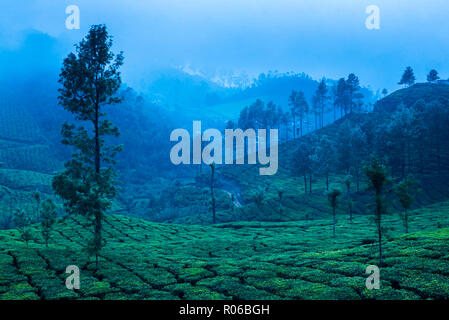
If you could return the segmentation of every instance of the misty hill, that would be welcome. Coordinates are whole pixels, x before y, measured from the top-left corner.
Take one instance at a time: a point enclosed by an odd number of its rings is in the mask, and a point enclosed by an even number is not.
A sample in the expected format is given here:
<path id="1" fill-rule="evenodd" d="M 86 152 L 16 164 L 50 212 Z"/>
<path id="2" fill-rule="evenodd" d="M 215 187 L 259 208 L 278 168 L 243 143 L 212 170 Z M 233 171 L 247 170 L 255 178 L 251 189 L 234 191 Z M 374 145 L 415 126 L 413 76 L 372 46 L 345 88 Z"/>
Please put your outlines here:
<path id="1" fill-rule="evenodd" d="M 426 102 L 429 102 L 442 99 L 443 100 L 449 99 L 449 85 L 445 84 L 422 83 L 418 83 L 408 88 L 401 89 L 394 92 L 383 99 L 378 101 L 375 106 L 375 111 L 380 112 L 393 112 L 399 105 L 403 104 L 409 107 L 421 99 Z"/>
<path id="2" fill-rule="evenodd" d="M 310 103 L 319 83 L 320 82 L 303 73 L 262 73 L 247 86 L 224 86 L 213 81 L 202 75 L 189 74 L 180 70 L 169 69 L 156 72 L 149 79 L 149 85 L 145 87 L 145 91 L 151 101 L 170 110 L 175 110 L 179 115 L 187 120 L 212 120 L 211 125 L 222 125 L 227 120 L 236 120 L 241 110 L 258 99 L 267 102 L 271 101 L 281 106 L 286 112 L 289 108 L 288 98 L 293 90 L 302 90 Z M 374 94 L 368 89 L 362 87 L 361 92 L 364 96 L 365 104 L 374 103 Z M 331 86 L 336 84 L 336 80 L 326 79 L 327 84 Z"/>
<path id="3" fill-rule="evenodd" d="M 353 214 L 368 214 L 367 203 L 371 202 L 371 192 L 366 190 L 367 186 L 361 171 L 363 164 L 369 160 L 371 152 L 377 152 L 388 156 L 388 165 L 392 167 L 396 182 L 401 179 L 403 163 L 401 150 L 395 148 L 403 142 L 399 132 L 394 131 L 392 119 L 401 119 L 399 114 L 392 112 L 402 103 L 406 102 L 411 109 L 414 105 L 422 112 L 421 119 L 422 123 L 415 123 L 417 130 L 423 126 L 420 132 L 435 131 L 435 134 L 446 134 L 444 130 L 439 130 L 439 118 L 443 119 L 447 114 L 449 104 L 446 98 L 449 86 L 443 85 L 419 84 L 409 88 L 400 90 L 381 100 L 376 105 L 376 113 L 351 114 L 313 133 L 281 145 L 279 149 L 279 170 L 276 175 L 268 177 L 260 176 L 258 166 L 244 165 L 219 167 L 217 178 L 217 189 L 225 191 L 238 197 L 241 207 L 232 207 L 226 210 L 219 209 L 218 221 L 224 222 L 240 220 L 257 221 L 289 221 L 301 219 L 306 220 L 331 217 L 331 210 L 326 195 L 326 178 L 317 168 L 313 176 L 313 192 L 306 192 L 302 174 L 295 173 L 298 150 L 308 146 L 313 139 L 315 145 L 324 135 L 336 146 L 346 132 L 352 128 L 360 128 L 366 137 L 365 148 L 359 159 L 359 189 L 356 190 L 355 176 L 352 183 Z M 449 146 L 446 138 L 426 135 L 420 139 L 417 131 L 412 137 L 421 144 L 410 155 L 408 169 L 420 182 L 420 191 L 414 206 L 419 207 L 449 199 Z M 211 214 L 196 213 L 191 216 L 170 217 L 168 221 L 195 224 L 211 224 Z M 343 168 L 334 168 L 329 177 L 330 187 L 336 187 L 347 193 L 343 182 L 347 174 Z M 346 200 L 343 195 L 338 210 L 339 215 L 348 216 Z M 279 211 L 278 190 L 283 190 L 283 215 Z M 394 212 L 402 211 L 397 201 L 393 201 L 390 208 Z M 262 203 L 257 203 L 259 198 L 262 197 Z M 436 116 L 439 112 L 443 112 L 440 117 Z"/>

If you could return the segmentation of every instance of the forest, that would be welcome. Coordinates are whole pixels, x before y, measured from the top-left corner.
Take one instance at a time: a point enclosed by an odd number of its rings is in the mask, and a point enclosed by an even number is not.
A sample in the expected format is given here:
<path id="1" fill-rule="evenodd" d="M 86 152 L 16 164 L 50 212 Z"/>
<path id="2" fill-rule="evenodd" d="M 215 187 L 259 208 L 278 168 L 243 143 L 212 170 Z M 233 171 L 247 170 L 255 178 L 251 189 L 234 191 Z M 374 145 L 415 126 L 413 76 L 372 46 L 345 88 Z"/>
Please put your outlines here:
<path id="1" fill-rule="evenodd" d="M 166 70 L 150 84 L 148 91 L 135 89 L 124 81 L 122 71 L 128 62 L 126 53 L 116 49 L 114 37 L 105 24 L 94 24 L 56 67 L 33 75 L 27 83 L 18 81 L 14 91 L 0 90 L 3 97 L 0 107 L 0 300 L 114 300 L 118 299 L 185 300 L 362 300 L 369 299 L 408 300 L 449 299 L 449 80 L 441 79 L 439 71 L 431 69 L 424 80 L 417 77 L 412 66 L 399 70 L 398 91 L 377 90 L 361 85 L 361 79 L 349 69 L 341 79 L 315 78 L 303 73 L 273 71 L 259 74 L 250 84 L 227 86 L 178 70 Z M 242 161 L 228 161 L 224 152 L 220 161 L 205 163 L 192 152 L 182 164 L 170 161 L 174 130 L 181 128 L 186 132 L 189 147 L 195 144 L 195 121 L 201 121 L 205 128 L 214 128 L 225 137 L 226 130 L 277 130 L 278 141 L 257 137 L 255 155 L 244 148 Z M 250 160 L 267 148 L 278 153 L 277 171 L 264 176 Z M 367 267 L 373 265 L 381 269 L 380 286 L 374 290 L 366 285 Z M 81 275 L 80 285 L 69 288 L 66 281 L 68 266 L 77 266 Z M 200 137 L 200 152 L 206 146 Z"/>

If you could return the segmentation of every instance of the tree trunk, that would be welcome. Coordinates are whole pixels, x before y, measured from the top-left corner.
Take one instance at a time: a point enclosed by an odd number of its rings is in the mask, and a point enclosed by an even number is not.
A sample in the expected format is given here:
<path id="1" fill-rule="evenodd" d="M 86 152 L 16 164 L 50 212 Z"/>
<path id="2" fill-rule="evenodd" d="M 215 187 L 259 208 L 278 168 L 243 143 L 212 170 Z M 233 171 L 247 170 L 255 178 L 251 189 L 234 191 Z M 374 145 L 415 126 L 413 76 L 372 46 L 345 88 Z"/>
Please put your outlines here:
<path id="1" fill-rule="evenodd" d="M 408 233 L 408 214 L 407 209 L 404 209 L 404 217 L 406 233 Z"/>
<path id="2" fill-rule="evenodd" d="M 309 175 L 309 192 L 311 195 L 312 191 L 312 172 L 310 172 Z"/>
<path id="3" fill-rule="evenodd" d="M 349 219 L 351 224 L 353 220 L 352 217 L 352 213 L 351 196 L 350 189 L 348 186 L 348 205 Z"/>
<path id="4" fill-rule="evenodd" d="M 383 260 L 382 251 L 382 233 L 380 227 L 378 229 L 378 233 L 379 249 L 379 256 L 380 262 L 379 266 L 382 267 Z"/>
<path id="5" fill-rule="evenodd" d="M 382 200 L 379 193 L 376 196 L 376 216 L 377 222 L 376 220 L 378 235 L 379 255 L 379 266 L 381 267 L 383 262 L 382 249 L 382 229 L 381 224 L 382 210 L 382 203 L 381 205 Z"/>
<path id="6" fill-rule="evenodd" d="M 280 220 L 282 220 L 282 209 L 283 211 L 282 206 L 282 199 L 280 199 L 279 202 L 279 208 L 280 216 Z"/>
<path id="7" fill-rule="evenodd" d="M 336 209 L 334 205 L 333 207 L 333 237 L 337 236 L 336 235 Z"/>
<path id="8" fill-rule="evenodd" d="M 305 194 L 307 194 L 307 179 L 306 172 L 304 172 L 304 182 Z"/>
<path id="9" fill-rule="evenodd" d="M 325 127 L 324 126 L 324 104 L 322 104 L 321 111 L 321 128 Z"/>
<path id="10" fill-rule="evenodd" d="M 100 110 L 99 101 L 99 94 L 97 89 L 97 98 L 95 106 L 95 118 L 94 122 L 95 138 L 95 168 L 97 183 L 100 176 L 100 171 L 101 167 L 100 158 L 101 153 L 100 149 L 99 126 L 99 108 Z M 98 202 L 95 208 L 95 216 L 94 237 L 94 241 L 96 260 L 96 270 L 98 270 L 98 255 L 101 248 L 102 240 L 102 236 L 101 232 L 102 226 L 102 216 L 101 209 Z"/>
<path id="11" fill-rule="evenodd" d="M 296 138 L 296 118 L 293 114 L 293 135 L 295 141 Z"/>
<path id="12" fill-rule="evenodd" d="M 330 172 L 326 171 L 326 190 L 329 191 L 329 173 Z"/>

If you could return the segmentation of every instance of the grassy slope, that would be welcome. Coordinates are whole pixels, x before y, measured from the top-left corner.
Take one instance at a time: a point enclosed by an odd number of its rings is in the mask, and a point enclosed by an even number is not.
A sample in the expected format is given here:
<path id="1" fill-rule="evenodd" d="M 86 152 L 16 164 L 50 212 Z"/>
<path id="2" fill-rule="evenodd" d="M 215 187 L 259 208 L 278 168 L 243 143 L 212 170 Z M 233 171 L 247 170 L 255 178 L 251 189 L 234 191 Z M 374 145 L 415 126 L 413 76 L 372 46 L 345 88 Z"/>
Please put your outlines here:
<path id="1" fill-rule="evenodd" d="M 426 102 L 430 102 L 439 99 L 449 99 L 449 86 L 445 84 L 417 83 L 411 87 L 399 90 L 396 91 L 376 103 L 375 110 L 388 112 L 390 113 L 396 109 L 401 103 L 409 107 L 413 105 L 418 100 L 422 99 Z"/>
<path id="2" fill-rule="evenodd" d="M 107 244 L 102 254 L 100 272 L 93 273 L 93 259 L 88 259 L 83 249 L 86 241 L 91 235 L 85 228 L 86 221 L 80 218 L 67 217 L 59 220 L 48 250 L 43 244 L 36 226 L 32 229 L 35 239 L 27 247 L 19 238 L 16 230 L 0 231 L 0 299 L 177 299 L 410 299 L 449 298 L 449 203 L 441 203 L 412 212 L 411 234 L 404 236 L 402 225 L 396 216 L 386 218 L 385 224 L 390 230 L 384 243 L 385 265 L 381 270 L 381 290 L 368 291 L 365 287 L 365 268 L 378 260 L 374 229 L 368 217 L 358 217 L 351 226 L 345 217 L 338 217 L 337 239 L 332 239 L 330 219 L 284 223 L 246 222 L 220 225 L 213 227 L 158 224 L 137 219 L 114 215 L 107 216 L 104 234 Z M 65 289 L 65 268 L 73 263 L 81 268 L 81 288 L 77 293 Z"/>
<path id="3" fill-rule="evenodd" d="M 62 163 L 55 159 L 55 157 L 38 127 L 29 115 L 20 107 L 7 105 L 0 105 L 0 164 L 0 214 L 5 213 L 10 213 L 14 210 L 19 207 L 30 212 L 34 210 L 35 204 L 33 201 L 32 193 L 37 190 L 45 194 L 51 195 L 51 173 L 62 167 Z"/>

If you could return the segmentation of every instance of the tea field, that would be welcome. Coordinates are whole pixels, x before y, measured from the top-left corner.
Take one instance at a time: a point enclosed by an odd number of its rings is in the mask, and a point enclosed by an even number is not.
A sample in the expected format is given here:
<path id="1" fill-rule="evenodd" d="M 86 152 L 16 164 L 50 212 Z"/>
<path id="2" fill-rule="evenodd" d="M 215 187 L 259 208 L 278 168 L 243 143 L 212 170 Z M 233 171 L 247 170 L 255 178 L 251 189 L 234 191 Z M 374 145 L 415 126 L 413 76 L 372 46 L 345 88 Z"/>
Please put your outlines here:
<path id="1" fill-rule="evenodd" d="M 208 226 L 155 223 L 119 215 L 108 215 L 103 226 L 106 245 L 101 254 L 99 272 L 94 272 L 94 259 L 87 256 L 84 247 L 91 234 L 88 221 L 81 217 L 68 216 L 58 220 L 47 249 L 41 236 L 39 225 L 32 225 L 33 239 L 26 246 L 16 230 L 0 231 L 0 299 L 270 299 L 430 299 L 449 298 L 449 202 L 443 202 L 412 211 L 409 234 L 403 234 L 403 226 L 398 216 L 387 216 L 384 225 L 388 230 L 384 243 L 384 264 L 380 272 L 381 290 L 369 290 L 365 288 L 366 266 L 378 263 L 375 229 L 368 216 L 357 216 L 351 225 L 345 215 L 338 215 L 337 236 L 332 238 L 331 216 L 310 221 L 288 222 L 238 222 Z M 77 265 L 81 271 L 81 288 L 72 292 L 65 287 L 66 267 L 70 265 Z"/>

